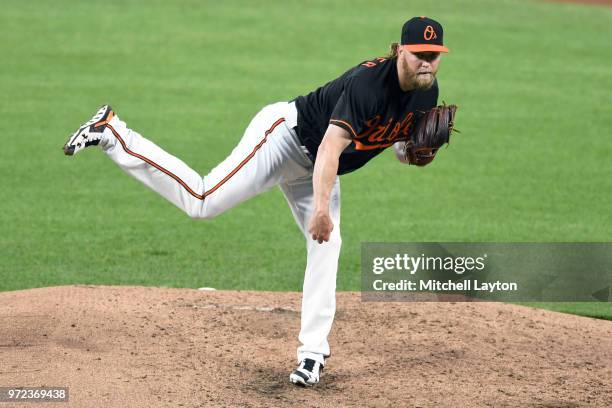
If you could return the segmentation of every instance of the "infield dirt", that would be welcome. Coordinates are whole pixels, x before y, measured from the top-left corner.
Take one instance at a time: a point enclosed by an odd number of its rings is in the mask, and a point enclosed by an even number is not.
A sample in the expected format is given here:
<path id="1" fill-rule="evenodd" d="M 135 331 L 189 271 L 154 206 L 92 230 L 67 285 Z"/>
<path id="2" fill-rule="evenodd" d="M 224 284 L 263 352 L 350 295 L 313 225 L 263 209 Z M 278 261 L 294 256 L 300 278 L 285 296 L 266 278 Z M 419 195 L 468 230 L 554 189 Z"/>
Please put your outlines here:
<path id="1" fill-rule="evenodd" d="M 202 291 L 186 289 L 127 287 L 69 286 L 0 293 L 0 386 L 69 386 L 70 407 L 185 407 L 326 406 L 427 407 L 476 406 L 509 407 L 527 406 L 548 407 L 612 406 L 612 322 L 511 305 L 494 303 L 364 303 L 357 293 L 339 293 L 337 317 L 331 336 L 332 353 L 320 384 L 312 389 L 297 388 L 288 382 L 288 373 L 294 368 L 298 334 L 300 293 Z"/>

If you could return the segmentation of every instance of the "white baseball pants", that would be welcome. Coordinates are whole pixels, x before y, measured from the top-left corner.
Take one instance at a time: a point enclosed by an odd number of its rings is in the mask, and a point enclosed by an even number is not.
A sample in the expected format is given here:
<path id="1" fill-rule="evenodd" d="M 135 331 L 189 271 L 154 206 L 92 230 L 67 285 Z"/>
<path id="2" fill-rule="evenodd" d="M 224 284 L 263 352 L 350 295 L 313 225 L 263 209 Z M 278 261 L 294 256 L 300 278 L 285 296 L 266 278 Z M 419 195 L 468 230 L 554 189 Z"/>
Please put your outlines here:
<path id="1" fill-rule="evenodd" d="M 279 102 L 265 107 L 253 118 L 240 141 L 228 157 L 203 177 L 183 162 L 129 128 L 116 115 L 108 124 L 102 145 L 106 153 L 119 167 L 165 198 L 194 219 L 208 219 L 216 216 L 244 201 L 273 187 L 279 185 L 284 194 L 299 227 L 306 238 L 307 262 L 304 280 L 301 314 L 300 346 L 298 350 L 298 359 L 311 358 L 324 364 L 324 356 L 331 354 L 327 340 L 335 314 L 335 294 L 338 260 L 341 246 L 340 227 L 340 185 L 337 177 L 331 196 L 330 211 L 334 226 L 329 242 L 319 244 L 311 238 L 307 230 L 314 207 L 312 178 L 313 164 L 303 151 L 293 128 L 297 123 L 297 112 L 294 103 Z"/>

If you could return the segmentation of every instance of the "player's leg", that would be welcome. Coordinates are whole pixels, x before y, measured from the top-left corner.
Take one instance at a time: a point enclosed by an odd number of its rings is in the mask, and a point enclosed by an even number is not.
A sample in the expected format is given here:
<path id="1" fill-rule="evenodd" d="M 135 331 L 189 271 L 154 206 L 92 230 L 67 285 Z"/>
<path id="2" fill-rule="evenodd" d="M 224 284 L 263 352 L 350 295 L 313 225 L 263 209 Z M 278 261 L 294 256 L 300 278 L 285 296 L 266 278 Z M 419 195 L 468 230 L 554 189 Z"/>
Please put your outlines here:
<path id="1" fill-rule="evenodd" d="M 165 198 L 173 204 L 190 215 L 196 213 L 202 204 L 204 187 L 202 177 L 194 170 L 181 160 L 167 152 L 129 127 L 115 114 L 107 125 L 100 144 L 107 155 L 112 160 L 125 172 L 140 181 L 145 185 Z"/>
<path id="2" fill-rule="evenodd" d="M 91 144 L 100 144 L 109 157 L 123 170 L 157 192 L 193 218 L 211 218 L 247 199 L 279 183 L 287 166 L 294 165 L 287 157 L 287 151 L 293 149 L 291 137 L 283 119 L 287 103 L 278 103 L 262 109 L 250 123 L 239 143 L 229 156 L 206 176 L 202 177 L 182 161 L 168 153 L 130 128 L 113 113 L 110 107 L 103 107 L 91 121 L 83 125 L 67 142 L 64 151 L 68 154 L 73 154 Z"/>
<path id="3" fill-rule="evenodd" d="M 241 141 L 227 158 L 204 177 L 206 192 L 203 217 L 206 218 L 214 216 L 242 202 L 287 180 L 303 177 L 310 174 L 310 169 L 304 166 L 305 160 L 295 134 L 290 128 L 291 116 L 296 114 L 291 112 L 294 108 L 284 101 L 266 107 L 259 112 L 250 123 Z"/>
<path id="4" fill-rule="evenodd" d="M 308 225 L 314 209 L 314 201 L 312 179 L 307 178 L 281 184 L 281 188 L 291 208 L 296 221 L 306 239 L 307 255 L 307 264 L 304 278 L 301 317 L 301 327 L 299 338 L 301 345 L 298 349 L 298 359 L 300 363 L 307 359 L 311 359 L 322 365 L 326 362 L 324 358 L 330 354 L 328 336 L 332 326 L 335 312 L 335 296 L 338 262 L 341 246 L 340 223 L 340 185 L 337 177 L 330 198 L 330 215 L 335 225 L 329 241 L 320 244 L 312 238 L 308 232 Z M 291 379 L 295 382 L 300 381 L 299 377 L 292 375 Z M 313 383 L 319 380 L 317 375 L 312 379 Z"/>

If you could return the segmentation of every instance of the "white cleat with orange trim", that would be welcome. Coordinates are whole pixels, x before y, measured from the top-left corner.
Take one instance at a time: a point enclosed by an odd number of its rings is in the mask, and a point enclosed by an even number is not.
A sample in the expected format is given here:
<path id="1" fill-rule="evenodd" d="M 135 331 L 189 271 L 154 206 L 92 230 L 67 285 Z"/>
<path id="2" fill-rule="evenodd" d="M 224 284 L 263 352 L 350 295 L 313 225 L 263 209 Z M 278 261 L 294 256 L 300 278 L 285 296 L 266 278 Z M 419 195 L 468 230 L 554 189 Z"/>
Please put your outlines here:
<path id="1" fill-rule="evenodd" d="M 70 137 L 62 149 L 66 155 L 74 155 L 86 147 L 99 144 L 104 135 L 104 130 L 114 115 L 112 108 L 108 105 L 103 105 L 98 111 L 89 121 L 80 126 L 78 130 Z"/>

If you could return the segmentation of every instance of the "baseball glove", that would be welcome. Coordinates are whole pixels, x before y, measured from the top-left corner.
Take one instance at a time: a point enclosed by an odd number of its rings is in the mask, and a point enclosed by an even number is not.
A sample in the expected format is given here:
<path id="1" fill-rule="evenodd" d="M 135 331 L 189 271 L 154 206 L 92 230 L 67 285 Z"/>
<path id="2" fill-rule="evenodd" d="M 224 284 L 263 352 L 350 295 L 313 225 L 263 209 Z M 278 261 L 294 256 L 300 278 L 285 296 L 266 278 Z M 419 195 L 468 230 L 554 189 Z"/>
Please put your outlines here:
<path id="1" fill-rule="evenodd" d="M 405 143 L 404 152 L 405 157 L 409 163 L 419 166 L 424 166 L 433 161 L 438 150 L 443 144 L 448 144 L 450 135 L 453 130 L 455 113 L 457 109 L 457 105 L 448 105 L 444 104 L 433 108 L 427 112 L 419 119 L 415 130 L 410 139 Z"/>

